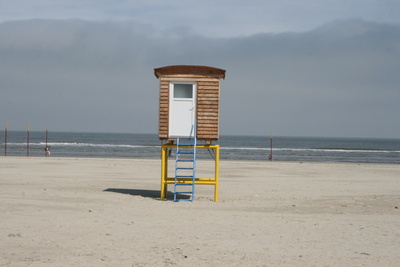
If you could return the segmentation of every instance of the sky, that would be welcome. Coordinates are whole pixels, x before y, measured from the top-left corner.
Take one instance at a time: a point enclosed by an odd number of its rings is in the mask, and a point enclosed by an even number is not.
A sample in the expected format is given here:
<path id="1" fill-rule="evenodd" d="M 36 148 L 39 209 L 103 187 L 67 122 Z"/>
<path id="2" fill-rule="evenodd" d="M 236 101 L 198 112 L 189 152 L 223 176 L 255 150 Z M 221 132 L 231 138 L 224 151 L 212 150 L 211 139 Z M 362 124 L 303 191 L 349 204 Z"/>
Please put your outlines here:
<path id="1" fill-rule="evenodd" d="M 256 135 L 400 138 L 400 0 L 301 0 L 259 1 L 215 0 L 211 1 L 159 0 L 128 1 L 84 0 L 80 1 L 62 0 L 1 0 L 0 5 L 0 122 L 8 121 L 8 130 L 26 130 L 29 123 L 31 130 L 42 131 L 48 126 L 50 131 L 148 133 L 158 133 L 159 82 L 153 72 L 154 68 L 172 65 L 203 65 L 226 69 L 226 77 L 221 83 L 221 100 L 220 133 L 228 135 Z"/>

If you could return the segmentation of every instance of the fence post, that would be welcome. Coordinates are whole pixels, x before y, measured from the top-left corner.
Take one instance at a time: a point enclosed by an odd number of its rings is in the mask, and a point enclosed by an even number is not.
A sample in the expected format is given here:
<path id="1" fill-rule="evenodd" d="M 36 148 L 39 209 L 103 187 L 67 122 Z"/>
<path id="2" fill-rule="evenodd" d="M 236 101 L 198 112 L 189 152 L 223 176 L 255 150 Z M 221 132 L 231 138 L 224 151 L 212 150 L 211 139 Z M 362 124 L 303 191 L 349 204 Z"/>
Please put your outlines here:
<path id="1" fill-rule="evenodd" d="M 8 122 L 6 119 L 5 123 L 5 127 L 4 142 L 4 152 L 5 154 L 3 155 L 7 156 L 7 132 Z"/>
<path id="2" fill-rule="evenodd" d="M 27 131 L 27 157 L 29 157 L 29 148 L 30 134 L 30 124 L 28 124 Z"/>

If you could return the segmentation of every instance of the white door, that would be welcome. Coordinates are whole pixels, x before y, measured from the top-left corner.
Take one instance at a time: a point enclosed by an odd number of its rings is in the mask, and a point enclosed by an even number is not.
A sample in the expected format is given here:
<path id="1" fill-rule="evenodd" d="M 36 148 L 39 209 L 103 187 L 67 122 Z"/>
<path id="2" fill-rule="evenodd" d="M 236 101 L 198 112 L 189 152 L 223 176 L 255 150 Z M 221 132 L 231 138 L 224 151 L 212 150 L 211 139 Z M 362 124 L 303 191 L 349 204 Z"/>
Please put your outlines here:
<path id="1" fill-rule="evenodd" d="M 195 104 L 196 82 L 172 82 L 170 85 L 170 101 L 169 124 L 169 137 L 193 137 L 194 124 L 195 112 Z"/>

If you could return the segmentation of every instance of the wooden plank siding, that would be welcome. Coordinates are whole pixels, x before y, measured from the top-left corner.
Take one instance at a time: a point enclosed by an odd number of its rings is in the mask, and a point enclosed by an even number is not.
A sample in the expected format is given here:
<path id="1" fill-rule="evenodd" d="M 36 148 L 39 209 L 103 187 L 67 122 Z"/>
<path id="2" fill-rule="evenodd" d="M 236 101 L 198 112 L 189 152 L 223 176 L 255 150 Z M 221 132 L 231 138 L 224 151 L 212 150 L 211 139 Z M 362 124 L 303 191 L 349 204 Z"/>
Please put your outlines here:
<path id="1" fill-rule="evenodd" d="M 220 94 L 220 83 L 219 79 L 215 79 L 212 81 L 197 81 L 197 105 L 196 109 L 197 127 L 197 138 L 201 140 L 218 140 L 219 136 Z"/>
<path id="2" fill-rule="evenodd" d="M 169 126 L 169 109 L 170 87 L 170 82 L 196 82 L 196 112 L 195 116 L 197 119 L 197 140 L 212 141 L 218 140 L 219 136 L 220 100 L 220 78 L 225 78 L 225 70 L 208 67 L 198 66 L 169 66 L 166 67 L 155 69 L 155 74 L 160 82 L 160 93 L 159 98 L 160 102 L 159 111 L 159 139 L 164 140 L 168 140 Z"/>
<path id="3" fill-rule="evenodd" d="M 168 137 L 169 114 L 169 87 L 170 83 L 169 81 L 161 80 L 160 78 L 160 96 L 159 117 L 159 138 L 162 139 L 167 139 Z"/>

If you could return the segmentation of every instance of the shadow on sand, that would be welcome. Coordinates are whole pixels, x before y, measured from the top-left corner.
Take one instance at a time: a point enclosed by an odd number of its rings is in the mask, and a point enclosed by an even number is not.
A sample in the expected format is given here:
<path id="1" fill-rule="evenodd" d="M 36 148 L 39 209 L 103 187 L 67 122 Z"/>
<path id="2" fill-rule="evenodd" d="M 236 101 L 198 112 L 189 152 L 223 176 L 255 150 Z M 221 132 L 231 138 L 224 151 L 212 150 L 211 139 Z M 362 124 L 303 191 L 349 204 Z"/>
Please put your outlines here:
<path id="1" fill-rule="evenodd" d="M 149 198 L 156 199 L 160 200 L 160 191 L 158 190 L 137 189 L 129 189 L 113 188 L 109 188 L 102 191 L 107 192 L 111 192 L 115 193 L 126 194 L 135 196 L 139 196 Z M 173 200 L 173 192 L 168 191 L 167 195 L 166 200 Z M 186 199 L 190 198 L 190 196 L 179 194 L 178 194 L 177 198 L 182 199 Z"/>

